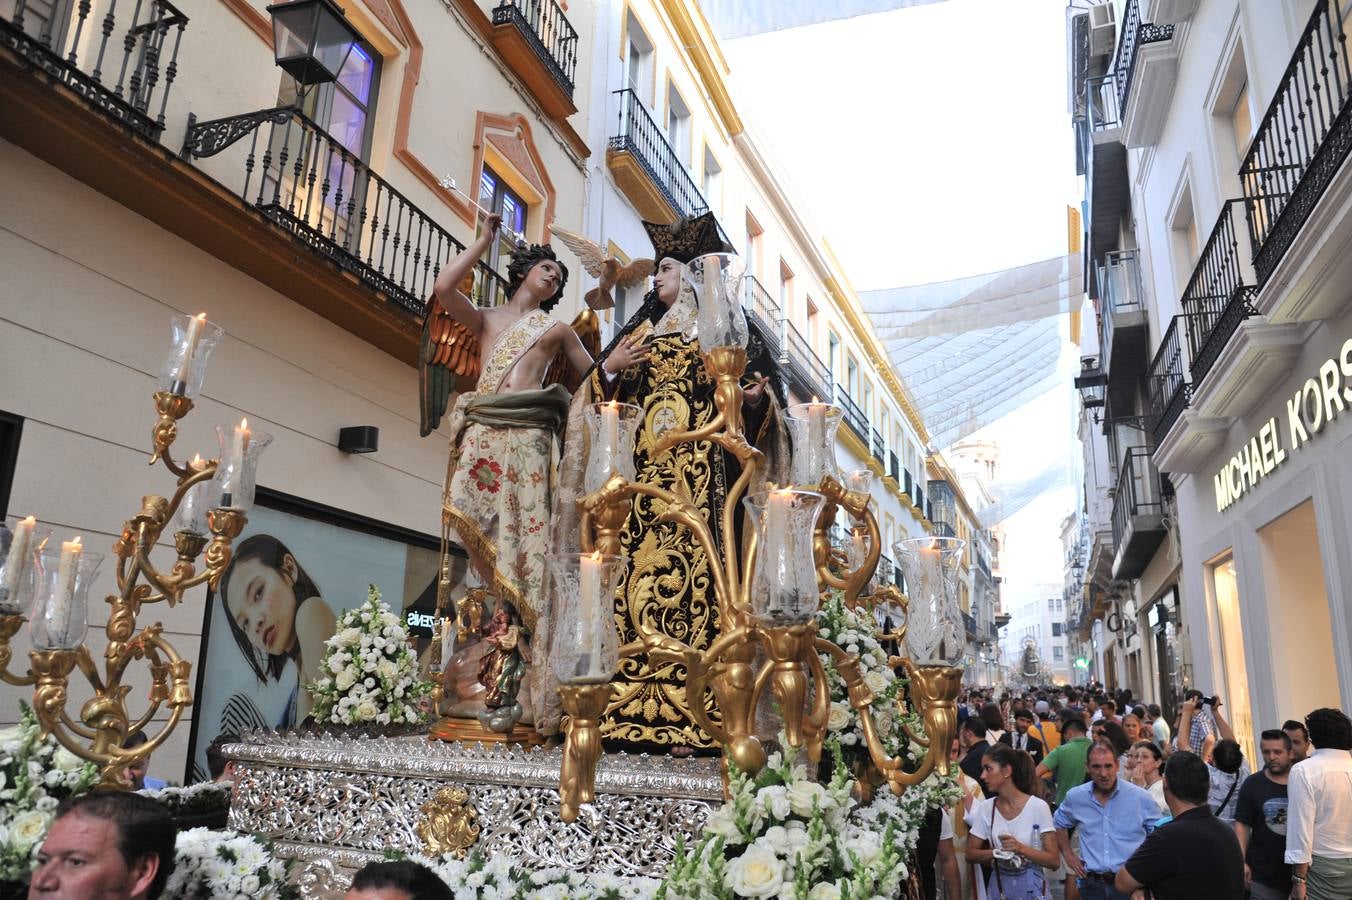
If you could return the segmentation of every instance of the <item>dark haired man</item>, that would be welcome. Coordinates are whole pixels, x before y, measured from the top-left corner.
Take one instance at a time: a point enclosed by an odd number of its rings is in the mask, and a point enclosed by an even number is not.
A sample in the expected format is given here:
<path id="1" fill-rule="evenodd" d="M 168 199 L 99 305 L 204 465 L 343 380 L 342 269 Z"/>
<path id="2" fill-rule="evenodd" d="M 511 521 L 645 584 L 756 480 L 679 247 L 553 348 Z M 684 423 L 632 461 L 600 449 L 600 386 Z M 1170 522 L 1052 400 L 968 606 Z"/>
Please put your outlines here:
<path id="1" fill-rule="evenodd" d="M 355 874 L 349 891 L 345 894 L 345 900 L 452 900 L 453 894 L 449 886 L 427 867 L 409 860 L 371 862 Z"/>
<path id="2" fill-rule="evenodd" d="M 984 784 L 981 780 L 982 764 L 982 757 L 990 745 L 987 739 L 989 731 L 980 717 L 970 717 L 964 721 L 959 733 L 959 744 L 964 753 L 958 767 L 970 777 L 982 783 L 984 792 Z"/>
<path id="3" fill-rule="evenodd" d="M 1054 779 L 1056 788 L 1055 805 L 1059 806 L 1064 800 L 1068 791 L 1084 782 L 1086 778 L 1086 760 L 1091 743 L 1083 720 L 1075 717 L 1069 717 L 1062 723 L 1062 743 L 1047 755 L 1035 770 L 1040 779 Z"/>
<path id="4" fill-rule="evenodd" d="M 1288 788 L 1288 821 L 1285 862 L 1292 865 L 1292 900 L 1346 900 L 1352 896 L 1352 721 L 1340 709 L 1320 708 L 1306 716 L 1305 723 L 1314 750 L 1307 759 L 1292 768 Z"/>
<path id="5" fill-rule="evenodd" d="M 1282 729 L 1288 736 L 1291 742 L 1292 758 L 1292 766 L 1308 757 L 1310 750 L 1310 741 L 1308 732 L 1304 724 L 1295 720 L 1288 720 L 1283 724 Z"/>
<path id="6" fill-rule="evenodd" d="M 1035 765 L 1041 763 L 1044 755 L 1044 748 L 1042 743 L 1036 736 L 1032 729 L 1036 718 L 1033 712 L 1027 709 L 1021 709 L 1015 715 L 1015 733 L 1011 736 L 1013 747 L 1029 753 Z"/>
<path id="7" fill-rule="evenodd" d="M 1157 704 L 1149 704 L 1148 709 L 1152 738 L 1161 751 L 1167 754 L 1170 749 L 1171 731 L 1168 723 L 1165 719 L 1161 707 Z"/>
<path id="8" fill-rule="evenodd" d="M 1090 781 L 1069 790 L 1055 813 L 1054 821 L 1066 866 L 1076 877 L 1080 895 L 1085 900 L 1127 900 L 1127 895 L 1114 888 L 1114 879 L 1123 864 L 1140 845 L 1159 816 L 1157 805 L 1146 790 L 1118 778 L 1117 754 L 1109 744 L 1099 743 L 1089 748 L 1087 767 Z M 1078 831 L 1079 853 L 1071 844 L 1071 829 Z"/>
<path id="9" fill-rule="evenodd" d="M 1291 740 L 1283 730 L 1273 729 L 1263 731 L 1260 738 L 1260 749 L 1264 762 L 1263 770 L 1246 778 L 1240 788 L 1235 808 L 1235 831 L 1245 856 L 1245 878 L 1252 900 L 1285 900 L 1291 892 L 1290 867 L 1284 861 L 1288 806 L 1288 775 L 1291 765 Z"/>
<path id="10" fill-rule="evenodd" d="M 1217 725 L 1210 708 L 1212 704 L 1203 703 L 1204 696 L 1201 691 L 1193 689 L 1187 692 L 1182 706 L 1180 726 L 1176 741 L 1179 749 L 1188 750 L 1204 760 L 1210 760 L 1215 743 L 1219 739 Z"/>
<path id="11" fill-rule="evenodd" d="M 1150 834 L 1117 872 L 1114 886 L 1125 895 L 1147 887 L 1156 900 L 1235 900 L 1244 896 L 1244 870 L 1243 855 L 1234 832 L 1213 814 L 1207 803 L 1210 777 L 1208 767 L 1200 758 L 1190 752 L 1180 752 L 1171 756 L 1166 764 L 1163 777 L 1165 798 L 1174 819 Z"/>
<path id="12" fill-rule="evenodd" d="M 30 888 L 30 897 L 49 897 L 55 900 L 157 900 L 173 868 L 176 829 L 166 810 L 155 801 L 135 793 L 99 792 L 64 801 L 38 853 Z"/>

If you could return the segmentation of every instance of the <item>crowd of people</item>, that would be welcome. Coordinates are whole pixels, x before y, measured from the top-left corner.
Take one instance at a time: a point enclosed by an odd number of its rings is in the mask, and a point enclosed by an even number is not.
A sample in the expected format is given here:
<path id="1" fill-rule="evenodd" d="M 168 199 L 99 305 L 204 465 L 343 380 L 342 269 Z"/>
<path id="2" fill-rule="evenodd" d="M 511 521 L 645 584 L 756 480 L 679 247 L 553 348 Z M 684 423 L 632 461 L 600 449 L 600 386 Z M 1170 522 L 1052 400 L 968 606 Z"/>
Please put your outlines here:
<path id="1" fill-rule="evenodd" d="M 1352 721 L 1340 710 L 1325 707 L 1261 732 L 1254 772 L 1217 698 L 1189 690 L 1173 723 L 1157 705 L 1136 703 L 1129 692 L 1053 687 L 1015 695 L 973 690 L 959 700 L 959 731 L 951 753 L 965 792 L 961 803 L 926 826 L 937 834 L 931 859 L 922 858 L 926 896 L 946 900 L 1033 900 L 1059 893 L 1067 900 L 1352 900 Z"/>

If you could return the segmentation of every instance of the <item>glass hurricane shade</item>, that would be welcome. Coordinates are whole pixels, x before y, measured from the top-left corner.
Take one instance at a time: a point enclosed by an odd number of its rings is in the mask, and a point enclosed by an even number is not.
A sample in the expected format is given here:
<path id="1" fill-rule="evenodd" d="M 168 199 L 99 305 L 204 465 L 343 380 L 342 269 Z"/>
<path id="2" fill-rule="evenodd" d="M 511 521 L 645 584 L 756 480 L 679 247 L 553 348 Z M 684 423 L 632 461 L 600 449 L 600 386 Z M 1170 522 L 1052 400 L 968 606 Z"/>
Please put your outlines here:
<path id="1" fill-rule="evenodd" d="M 592 404 L 586 407 L 584 413 L 588 436 L 588 453 L 585 473 L 584 486 L 587 493 L 597 491 L 614 473 L 630 481 L 636 478 L 634 454 L 637 426 L 643 415 L 642 407 L 631 404 L 607 402 Z"/>
<path id="2" fill-rule="evenodd" d="M 792 445 L 790 480 L 793 484 L 805 487 L 818 487 L 827 475 L 840 480 L 835 453 L 836 435 L 844 414 L 840 408 L 828 403 L 813 401 L 789 406 L 787 419 Z"/>
<path id="3" fill-rule="evenodd" d="M 86 549 L 77 542 L 66 542 L 55 548 L 47 547 L 35 556 L 33 570 L 34 593 L 29 625 L 32 643 L 35 650 L 74 650 L 82 644 L 87 632 L 88 606 L 88 593 L 104 555 Z"/>
<path id="4" fill-rule="evenodd" d="M 214 479 L 195 484 L 185 492 L 176 514 L 175 520 L 177 529 L 200 535 L 208 534 L 209 526 L 207 513 L 213 502 Z"/>
<path id="5" fill-rule="evenodd" d="M 273 21 L 275 63 L 302 85 L 307 86 L 335 81 L 353 47 L 362 37 L 346 20 L 343 11 L 331 0 L 295 0 L 290 2 L 272 4 L 266 8 Z"/>
<path id="6" fill-rule="evenodd" d="M 740 257 L 729 253 L 713 253 L 695 258 L 683 268 L 682 277 L 692 288 L 698 304 L 697 327 L 700 346 L 706 351 L 719 347 L 746 348 L 749 336 L 748 325 L 742 303 L 745 263 Z"/>
<path id="7" fill-rule="evenodd" d="M 220 450 L 220 457 L 215 476 L 211 484 L 210 506 L 246 511 L 252 507 L 255 496 L 258 458 L 273 439 L 270 434 L 247 426 L 247 420 L 236 426 L 216 426 Z"/>
<path id="8" fill-rule="evenodd" d="M 842 484 L 848 491 L 866 494 L 870 494 L 874 476 L 871 470 L 865 468 L 851 470 L 843 474 Z"/>
<path id="9" fill-rule="evenodd" d="M 224 331 L 220 326 L 205 320 L 204 316 L 175 315 L 171 320 L 171 347 L 160 370 L 157 384 L 159 390 L 191 399 L 198 395 L 204 380 L 208 357 L 224 336 Z"/>
<path id="10" fill-rule="evenodd" d="M 629 561 L 628 556 L 573 552 L 549 554 L 546 559 L 551 575 L 554 594 L 554 607 L 558 612 L 552 640 L 551 663 L 558 678 L 563 684 L 607 683 L 617 670 L 619 661 L 619 638 L 613 600 Z"/>
<path id="11" fill-rule="evenodd" d="M 953 665 L 962 658 L 966 648 L 965 631 L 958 601 L 957 581 L 960 562 L 966 542 L 957 538 L 928 537 L 902 540 L 893 544 L 896 561 L 903 571 L 909 600 L 907 619 L 906 650 L 915 665 Z"/>
<path id="12" fill-rule="evenodd" d="M 743 500 L 757 537 L 757 550 L 752 577 L 750 597 L 753 617 L 763 626 L 772 627 L 800 624 L 811 619 L 818 608 L 820 592 L 813 550 L 814 529 L 825 497 L 813 491 L 785 489 L 752 493 Z"/>
<path id="13" fill-rule="evenodd" d="M 0 522 L 0 615 L 19 615 L 29 609 L 33 590 L 33 563 L 35 554 L 43 548 L 52 531 L 31 517 L 12 517 Z"/>

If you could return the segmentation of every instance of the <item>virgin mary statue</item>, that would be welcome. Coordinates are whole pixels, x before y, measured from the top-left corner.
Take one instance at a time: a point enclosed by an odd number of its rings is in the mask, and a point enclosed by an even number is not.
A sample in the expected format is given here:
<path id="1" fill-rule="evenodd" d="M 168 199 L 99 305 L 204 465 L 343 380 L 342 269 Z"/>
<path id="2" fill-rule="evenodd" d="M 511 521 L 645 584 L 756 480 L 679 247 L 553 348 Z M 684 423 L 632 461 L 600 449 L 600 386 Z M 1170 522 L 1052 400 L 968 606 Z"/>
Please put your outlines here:
<path id="1" fill-rule="evenodd" d="M 721 534 L 720 513 L 740 469 L 738 461 L 709 440 L 686 443 L 657 455 L 655 445 L 665 432 L 699 429 L 715 417 L 714 384 L 704 369 L 697 330 L 695 296 L 680 275 L 685 264 L 704 254 L 729 251 L 712 213 L 666 225 L 644 223 L 655 250 L 656 270 L 652 291 L 602 354 L 573 399 L 553 523 L 554 546 L 565 549 L 579 546 L 577 501 L 581 496 L 587 447 L 581 412 L 590 403 L 613 400 L 642 407 L 634 455 L 637 480 L 662 487 L 692 501 L 701 511 L 722 554 L 738 547 L 738 536 Z M 630 568 L 613 600 L 621 644 L 639 640 L 639 625 L 683 641 L 695 650 L 707 649 L 720 632 L 711 565 L 716 565 L 682 525 L 657 522 L 661 502 L 639 495 L 622 532 L 622 552 L 630 557 Z M 712 748 L 713 739 L 686 714 L 687 703 L 701 703 L 715 722 L 721 719 L 712 695 L 687 698 L 683 665 L 652 665 L 641 655 L 621 660 L 615 691 L 600 728 L 607 744 L 615 748 L 656 750 Z M 764 480 L 782 483 L 789 452 L 778 393 L 777 367 L 755 322 L 751 323 L 744 408 L 746 438 L 768 455 Z"/>

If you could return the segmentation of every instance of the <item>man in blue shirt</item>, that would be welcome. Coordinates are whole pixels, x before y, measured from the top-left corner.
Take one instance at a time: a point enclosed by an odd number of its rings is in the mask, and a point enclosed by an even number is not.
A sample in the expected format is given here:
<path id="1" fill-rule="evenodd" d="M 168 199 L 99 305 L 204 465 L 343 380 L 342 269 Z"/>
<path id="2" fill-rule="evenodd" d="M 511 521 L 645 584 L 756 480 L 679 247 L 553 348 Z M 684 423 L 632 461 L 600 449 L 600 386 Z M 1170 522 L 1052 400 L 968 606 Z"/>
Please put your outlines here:
<path id="1" fill-rule="evenodd" d="M 1117 891 L 1114 884 L 1117 872 L 1145 839 L 1148 830 L 1159 817 L 1158 807 L 1146 790 L 1118 779 L 1118 765 L 1116 753 L 1108 744 L 1098 743 L 1090 749 L 1087 760 L 1088 782 L 1071 789 L 1055 813 L 1054 821 L 1067 867 L 1075 874 L 1082 900 L 1129 900 L 1128 895 Z M 1070 829 L 1078 829 L 1079 854 L 1070 845 Z"/>

